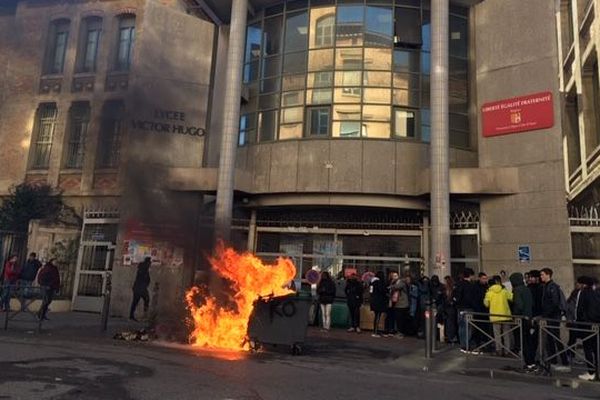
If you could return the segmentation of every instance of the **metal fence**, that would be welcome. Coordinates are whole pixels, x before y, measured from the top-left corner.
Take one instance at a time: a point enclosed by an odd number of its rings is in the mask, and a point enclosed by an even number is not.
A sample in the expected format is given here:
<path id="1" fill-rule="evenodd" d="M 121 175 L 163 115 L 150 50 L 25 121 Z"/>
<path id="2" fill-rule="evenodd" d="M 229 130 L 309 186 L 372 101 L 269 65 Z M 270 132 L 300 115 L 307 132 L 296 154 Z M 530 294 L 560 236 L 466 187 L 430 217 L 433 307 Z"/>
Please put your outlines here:
<path id="1" fill-rule="evenodd" d="M 600 380 L 600 323 L 596 323 L 560 320 L 537 317 L 533 318 L 463 311 L 461 314 L 466 322 L 465 329 L 466 354 L 471 355 L 487 354 L 492 355 L 502 355 L 512 360 L 519 361 L 524 365 L 534 362 L 540 367 L 539 372 L 546 375 L 552 375 L 552 365 L 557 363 L 575 370 L 595 371 L 596 381 Z M 492 322 L 490 318 L 499 317 L 506 320 Z M 529 355 L 530 361 L 525 353 L 528 349 L 535 353 Z"/>

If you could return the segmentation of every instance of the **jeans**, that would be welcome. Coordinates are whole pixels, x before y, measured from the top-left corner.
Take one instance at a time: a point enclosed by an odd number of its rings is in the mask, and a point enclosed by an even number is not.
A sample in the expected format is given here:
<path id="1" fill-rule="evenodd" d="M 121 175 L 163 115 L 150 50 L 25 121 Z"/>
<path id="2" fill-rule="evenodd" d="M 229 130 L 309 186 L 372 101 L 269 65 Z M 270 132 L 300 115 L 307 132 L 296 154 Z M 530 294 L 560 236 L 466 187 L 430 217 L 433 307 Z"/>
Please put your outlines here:
<path id="1" fill-rule="evenodd" d="M 524 359 L 525 365 L 531 365 L 535 364 L 535 361 L 537 349 L 538 335 L 537 330 L 533 328 L 533 324 L 528 320 L 522 320 L 523 332 L 523 347 L 522 351 Z"/>
<path id="2" fill-rule="evenodd" d="M 360 313 L 361 305 L 359 304 L 353 304 L 349 303 L 348 305 L 350 317 L 351 327 L 357 329 L 355 328 L 360 328 Z"/>
<path id="3" fill-rule="evenodd" d="M 43 294 L 43 300 L 42 304 L 38 313 L 38 318 L 42 319 L 46 318 L 49 306 L 52 303 L 56 290 L 48 287 L 44 287 L 42 290 Z"/>
<path id="4" fill-rule="evenodd" d="M 389 334 L 394 334 L 396 331 L 396 314 L 393 307 L 389 307 L 387 310 L 385 318 L 384 327 L 384 333 Z"/>
<path id="5" fill-rule="evenodd" d="M 323 327 L 325 330 L 329 330 L 331 325 L 331 316 L 332 304 L 321 304 L 320 307 L 321 308 L 322 320 Z"/>
<path id="6" fill-rule="evenodd" d="M 379 311 L 374 311 L 373 331 L 374 334 L 380 334 L 379 329 L 380 320 L 383 313 Z"/>
<path id="7" fill-rule="evenodd" d="M 12 293 L 12 285 L 9 283 L 4 283 L 3 287 L 2 288 L 2 292 L 0 304 L 0 309 L 7 311 L 11 310 L 10 309 L 10 301 Z"/>
<path id="8" fill-rule="evenodd" d="M 133 299 L 130 310 L 130 317 L 132 320 L 135 316 L 135 311 L 137 307 L 140 300 L 141 299 L 143 299 L 144 303 L 144 310 L 145 314 L 148 310 L 149 306 L 149 296 L 147 288 L 146 290 L 140 291 L 133 290 Z"/>
<path id="9" fill-rule="evenodd" d="M 511 343 L 512 341 L 512 333 L 508 333 L 512 327 L 510 324 L 499 322 L 493 322 L 493 334 L 495 342 L 495 348 L 497 353 L 504 352 L 508 352 L 512 347 Z"/>
<path id="10" fill-rule="evenodd" d="M 468 321 L 467 323 L 466 315 L 462 312 L 471 312 L 474 310 L 469 309 L 459 310 L 458 317 L 458 332 L 461 349 L 466 349 L 472 347 L 472 340 L 473 327 L 471 326 L 467 327 Z M 468 331 L 468 337 L 466 336 Z"/>
<path id="11" fill-rule="evenodd" d="M 596 367 L 599 366 L 598 362 L 597 343 L 598 337 L 593 337 L 583 342 L 583 347 L 585 355 L 585 359 L 588 364 L 587 366 L 589 374 L 594 374 L 600 371 L 596 371 Z"/>
<path id="12" fill-rule="evenodd" d="M 457 335 L 457 311 L 455 307 L 451 305 L 445 307 L 445 333 L 446 337 L 449 342 L 454 342 L 458 340 Z"/>
<path id="13" fill-rule="evenodd" d="M 551 358 L 550 363 L 556 363 L 557 357 L 554 356 L 561 351 L 560 357 L 562 365 L 567 366 L 569 365 L 569 361 L 567 356 L 567 352 L 562 352 L 564 349 L 564 344 L 559 340 L 554 337 L 560 338 L 560 324 L 557 322 L 550 322 L 549 320 L 547 330 L 548 328 L 548 332 L 546 335 L 546 349 L 547 353 L 546 357 Z"/>

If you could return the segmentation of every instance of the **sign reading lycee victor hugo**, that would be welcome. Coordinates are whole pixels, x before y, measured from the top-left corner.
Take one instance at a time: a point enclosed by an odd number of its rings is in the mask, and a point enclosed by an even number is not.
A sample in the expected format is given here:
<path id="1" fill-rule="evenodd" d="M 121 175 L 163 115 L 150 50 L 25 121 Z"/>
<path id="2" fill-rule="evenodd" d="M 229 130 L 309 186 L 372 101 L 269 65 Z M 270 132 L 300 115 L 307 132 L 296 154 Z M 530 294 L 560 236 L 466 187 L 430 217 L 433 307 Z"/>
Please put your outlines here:
<path id="1" fill-rule="evenodd" d="M 554 114 L 553 97 L 551 92 L 539 93 L 495 102 L 487 103 L 482 106 L 482 125 L 484 137 L 490 137 L 514 133 L 551 128 L 554 124 Z"/>
<path id="2" fill-rule="evenodd" d="M 155 109 L 151 119 L 136 119 L 132 120 L 132 129 L 150 132 L 173 134 L 178 134 L 199 137 L 204 136 L 206 132 L 203 128 L 195 126 L 186 122 L 186 114 L 181 111 L 174 111 L 158 109 Z"/>

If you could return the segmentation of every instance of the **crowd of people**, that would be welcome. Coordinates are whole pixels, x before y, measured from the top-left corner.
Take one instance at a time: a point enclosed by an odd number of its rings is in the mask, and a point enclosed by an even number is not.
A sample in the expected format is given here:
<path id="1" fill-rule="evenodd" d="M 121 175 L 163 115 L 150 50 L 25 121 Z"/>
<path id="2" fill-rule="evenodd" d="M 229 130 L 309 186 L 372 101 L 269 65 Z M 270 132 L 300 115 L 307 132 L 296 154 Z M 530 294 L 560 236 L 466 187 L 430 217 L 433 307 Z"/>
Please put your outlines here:
<path id="1" fill-rule="evenodd" d="M 34 292 L 35 282 L 39 286 L 42 297 L 42 302 L 37 313 L 38 318 L 44 320 L 48 320 L 47 314 L 51 303 L 60 289 L 60 274 L 53 257 L 43 264 L 38 260 L 36 253 L 32 252 L 29 256 L 23 266 L 19 265 L 17 255 L 10 255 L 0 270 L 0 312 L 10 312 L 10 301 L 14 294 L 19 293 L 20 298 L 31 298 L 35 296 Z"/>
<path id="2" fill-rule="evenodd" d="M 505 270 L 491 277 L 482 272 L 477 275 L 468 267 L 456 281 L 448 275 L 441 281 L 438 276 L 414 278 L 409 275 L 402 277 L 395 271 L 390 271 L 387 277 L 382 271 L 377 272 L 367 283 L 354 274 L 346 279 L 345 292 L 350 319 L 349 332 L 360 332 L 360 310 L 366 297 L 373 315 L 372 336 L 376 338 L 415 336 L 422 338 L 425 334 L 425 310 L 428 305 L 436 312 L 436 322 L 441 340 L 459 344 L 462 352 L 476 354 L 483 352 L 494 352 L 498 355 L 521 354 L 524 361 L 524 369 L 528 372 L 538 371 L 539 326 L 535 319 L 544 318 L 547 324 L 545 339 L 546 354 L 560 354 L 550 360 L 555 370 L 565 372 L 569 370 L 574 353 L 566 351 L 563 343 L 559 340 L 562 321 L 568 321 L 568 326 L 580 328 L 570 330 L 569 346 L 582 339 L 588 372 L 579 377 L 588 380 L 595 380 L 595 366 L 597 362 L 596 338 L 586 338 L 584 323 L 600 323 L 600 285 L 596 279 L 588 277 L 579 277 L 575 288 L 567 299 L 562 289 L 553 279 L 553 271 L 549 267 L 524 273 L 517 272 L 507 276 Z M 336 285 L 329 273 L 323 272 L 317 288 L 324 330 L 329 330 L 331 325 L 331 307 L 336 295 Z M 467 319 L 469 314 L 472 319 L 470 327 Z M 515 317 L 519 317 L 521 324 L 516 322 Z"/>

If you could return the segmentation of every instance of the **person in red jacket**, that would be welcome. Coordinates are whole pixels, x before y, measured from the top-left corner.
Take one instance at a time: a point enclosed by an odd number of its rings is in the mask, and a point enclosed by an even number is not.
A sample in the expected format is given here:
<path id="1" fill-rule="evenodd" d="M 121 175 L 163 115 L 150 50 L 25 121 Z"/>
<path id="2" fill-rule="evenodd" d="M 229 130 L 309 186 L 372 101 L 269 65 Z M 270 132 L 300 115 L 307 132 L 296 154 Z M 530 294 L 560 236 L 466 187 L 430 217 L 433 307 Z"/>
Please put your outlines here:
<path id="1" fill-rule="evenodd" d="M 17 262 L 17 256 L 11 255 L 8 259 L 4 266 L 3 273 L 3 284 L 2 297 L 1 301 L 0 308 L 5 311 L 10 311 L 10 303 L 11 293 L 13 286 L 17 285 L 18 280 L 20 275 L 20 268 Z"/>
<path id="2" fill-rule="evenodd" d="M 42 268 L 39 272 L 38 277 L 38 283 L 42 289 L 43 293 L 43 301 L 39 311 L 38 312 L 38 318 L 41 319 L 48 320 L 47 316 L 48 308 L 53 300 L 54 296 L 60 289 L 60 277 L 58 269 L 54 264 L 55 259 L 50 259 Z"/>

